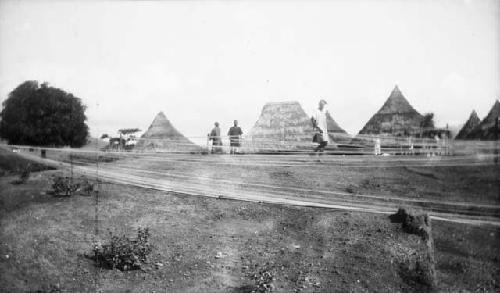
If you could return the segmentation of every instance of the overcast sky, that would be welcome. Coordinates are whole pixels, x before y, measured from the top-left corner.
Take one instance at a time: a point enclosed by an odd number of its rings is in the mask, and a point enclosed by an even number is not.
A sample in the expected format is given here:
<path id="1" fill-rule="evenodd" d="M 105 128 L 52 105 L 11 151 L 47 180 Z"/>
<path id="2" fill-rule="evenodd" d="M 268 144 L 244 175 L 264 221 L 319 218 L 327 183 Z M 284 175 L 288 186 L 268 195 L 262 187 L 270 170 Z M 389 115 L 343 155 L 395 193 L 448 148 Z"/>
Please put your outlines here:
<path id="1" fill-rule="evenodd" d="M 224 132 L 236 118 L 246 132 L 254 125 L 264 104 L 273 101 L 299 101 L 307 112 L 311 114 L 320 98 L 327 100 L 334 119 L 350 133 L 357 133 L 388 97 L 395 83 L 419 113 L 434 112 L 438 126 L 462 124 L 474 108 L 482 118 L 500 95 L 500 1 L 489 0 L 420 1 L 249 1 L 189 2 L 19 1 L 0 1 L 0 100 L 5 99 L 10 91 L 24 80 L 46 81 L 81 98 L 88 107 L 88 122 L 93 136 L 105 133 L 115 134 L 118 128 L 137 127 L 145 130 L 159 111 L 163 111 L 176 128 L 189 137 L 207 135 L 214 121 L 219 121 Z"/>

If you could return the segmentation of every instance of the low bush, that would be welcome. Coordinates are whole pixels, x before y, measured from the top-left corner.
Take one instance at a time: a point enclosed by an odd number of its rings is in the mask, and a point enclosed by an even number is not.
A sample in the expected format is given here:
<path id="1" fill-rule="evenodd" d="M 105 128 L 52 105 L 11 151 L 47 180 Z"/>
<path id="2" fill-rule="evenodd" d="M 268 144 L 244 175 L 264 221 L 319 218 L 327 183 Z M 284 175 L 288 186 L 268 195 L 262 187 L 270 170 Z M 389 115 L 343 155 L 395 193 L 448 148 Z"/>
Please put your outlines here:
<path id="1" fill-rule="evenodd" d="M 94 194 L 95 188 L 95 184 L 91 182 L 91 181 L 86 178 L 82 180 L 81 187 L 81 191 L 82 191 L 88 196 L 92 195 L 93 192 Z"/>
<path id="2" fill-rule="evenodd" d="M 43 288 L 35 291 L 29 291 L 32 293 L 58 293 L 62 292 L 61 287 L 60 289 L 59 285 L 50 284 L 49 286 L 43 286 Z"/>
<path id="3" fill-rule="evenodd" d="M 109 269 L 118 269 L 122 271 L 134 270 L 141 269 L 143 264 L 147 262 L 147 257 L 152 251 L 149 241 L 150 234 L 148 228 L 143 229 L 139 228 L 136 239 L 131 239 L 124 235 L 120 236 L 113 235 L 110 231 L 110 242 L 107 244 L 95 246 L 93 251 L 94 253 L 93 259 L 96 261 L 98 266 Z"/>
<path id="4" fill-rule="evenodd" d="M 80 183 L 75 183 L 71 177 L 56 176 L 52 176 L 52 191 L 54 195 L 61 196 L 70 196 L 74 194 L 80 187 Z"/>
<path id="5" fill-rule="evenodd" d="M 273 284 L 275 277 L 274 278 L 275 273 L 272 269 L 264 268 L 252 276 L 255 285 L 253 290 L 251 291 L 254 292 L 271 292 L 275 290 L 275 286 Z"/>
<path id="6" fill-rule="evenodd" d="M 12 180 L 12 184 L 22 184 L 26 183 L 29 178 L 31 174 L 31 163 L 24 165 L 18 169 L 19 177 L 19 178 L 13 181 Z"/>

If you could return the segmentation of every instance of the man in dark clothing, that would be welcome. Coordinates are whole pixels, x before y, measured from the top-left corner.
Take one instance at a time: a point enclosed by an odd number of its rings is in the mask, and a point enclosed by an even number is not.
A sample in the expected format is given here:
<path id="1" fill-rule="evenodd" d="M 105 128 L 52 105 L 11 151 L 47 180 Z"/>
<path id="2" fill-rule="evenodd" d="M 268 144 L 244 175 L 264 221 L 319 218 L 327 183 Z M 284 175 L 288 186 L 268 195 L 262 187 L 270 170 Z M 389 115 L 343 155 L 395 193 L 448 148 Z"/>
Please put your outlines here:
<path id="1" fill-rule="evenodd" d="M 220 132 L 219 123 L 217 122 L 215 122 L 215 126 L 211 131 L 211 132 L 209 135 L 209 139 L 212 140 L 212 148 L 211 152 L 214 153 L 218 153 L 222 152 L 222 147 L 221 149 L 222 143 L 222 141 L 220 136 Z"/>
<path id="2" fill-rule="evenodd" d="M 234 119 L 234 126 L 229 129 L 228 134 L 228 135 L 230 139 L 230 154 L 235 154 L 239 152 L 239 151 L 241 136 L 243 133 L 241 129 L 238 125 L 238 121 Z"/>

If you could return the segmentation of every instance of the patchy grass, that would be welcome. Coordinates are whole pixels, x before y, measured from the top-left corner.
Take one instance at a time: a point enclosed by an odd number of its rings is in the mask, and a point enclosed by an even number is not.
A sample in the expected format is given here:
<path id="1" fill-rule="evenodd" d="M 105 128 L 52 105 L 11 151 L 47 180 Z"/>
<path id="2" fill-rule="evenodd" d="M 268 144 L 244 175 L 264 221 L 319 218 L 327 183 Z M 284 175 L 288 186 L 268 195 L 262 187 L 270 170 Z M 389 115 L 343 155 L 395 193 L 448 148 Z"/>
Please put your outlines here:
<path id="1" fill-rule="evenodd" d="M 103 291 L 117 291 L 150 292 L 154 290 L 164 290 L 176 292 L 249 292 L 273 287 L 279 292 L 344 292 L 348 291 L 417 292 L 423 290 L 418 281 L 404 265 L 409 255 L 419 252 L 422 246 L 421 237 L 404 233 L 399 224 L 392 224 L 386 216 L 307 208 L 287 207 L 174 194 L 122 185 L 104 184 L 100 186 L 97 223 L 95 217 L 95 197 L 56 198 L 39 192 L 50 188 L 50 174 L 41 174 L 24 185 L 15 186 L 0 180 L 0 189 L 8 185 L 8 193 L 1 192 L 1 199 L 23 197 L 27 200 L 4 208 L 0 218 L 0 287 L 10 291 L 32 291 L 55 286 L 63 291 L 95 292 L 96 287 Z M 495 291 L 498 287 L 498 229 L 434 222 L 433 229 L 436 251 L 438 286 L 443 291 L 476 290 Z M 140 227 L 150 227 L 151 261 L 139 270 L 127 271 L 101 269 L 91 260 L 85 257 L 96 243 L 105 243 L 109 240 L 108 233 L 131 236 Z"/>
<path id="2" fill-rule="evenodd" d="M 321 209 L 290 207 L 190 196 L 122 185 L 102 183 L 88 196 L 56 197 L 46 192 L 51 189 L 52 175 L 63 171 L 49 171 L 34 173 L 24 185 L 10 185 L 15 175 L 0 177 L 0 288 L 6 291 L 84 292 L 109 291 L 117 292 L 129 290 L 135 292 L 167 291 L 178 292 L 244 292 L 274 290 L 281 292 L 374 292 L 421 292 L 428 289 L 418 275 L 422 267 L 409 265 L 409 256 L 415 258 L 423 254 L 421 237 L 404 233 L 400 225 L 391 223 L 386 216 Z M 437 283 L 438 289 L 444 291 L 499 291 L 500 261 L 499 229 L 490 227 L 433 222 L 432 234 L 434 239 Z M 141 266 L 141 270 L 124 271 L 103 269 L 86 256 L 96 246 L 107 242 L 109 232 L 131 239 L 139 227 L 149 227 L 151 234 L 148 240 L 152 248 L 150 259 Z M 417 183 L 450 180 L 457 172 L 439 173 L 437 168 L 424 174 L 415 168 L 393 175 L 402 180 L 394 187 L 383 172 L 366 174 L 355 171 L 333 174 L 337 181 L 345 180 L 344 175 L 359 180 L 359 184 L 346 185 L 352 192 L 382 190 L 402 191 L 410 175 Z M 497 182 L 486 167 L 464 179 L 470 184 Z M 274 173 L 274 180 L 299 179 L 305 175 L 289 168 L 284 172 Z M 17 161 L 27 162 L 15 154 L 0 152 L 12 162 Z M 461 181 L 458 186 L 451 186 L 452 191 L 463 187 Z"/>
<path id="3" fill-rule="evenodd" d="M 15 174 L 22 174 L 23 171 L 27 170 L 29 164 L 29 169 L 30 173 L 35 172 L 47 170 L 54 170 L 54 168 L 49 166 L 30 161 L 22 157 L 8 149 L 4 147 L 0 146 L 0 176 L 7 176 Z"/>

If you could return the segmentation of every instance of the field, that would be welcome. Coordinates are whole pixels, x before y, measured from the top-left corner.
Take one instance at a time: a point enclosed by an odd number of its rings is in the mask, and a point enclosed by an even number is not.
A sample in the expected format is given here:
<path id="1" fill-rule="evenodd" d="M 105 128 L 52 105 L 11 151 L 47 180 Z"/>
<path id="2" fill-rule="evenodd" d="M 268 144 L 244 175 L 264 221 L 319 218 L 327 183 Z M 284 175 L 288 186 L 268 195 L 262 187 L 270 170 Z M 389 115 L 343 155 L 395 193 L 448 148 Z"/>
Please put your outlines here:
<path id="1" fill-rule="evenodd" d="M 388 215 L 402 205 L 426 209 L 432 216 L 437 291 L 499 291 L 499 285 L 499 168 L 488 157 L 460 158 L 389 158 L 325 156 L 320 164 L 310 156 L 213 156 L 170 154 L 134 155 L 101 154 L 100 163 L 95 165 L 96 154 L 79 153 L 70 159 L 59 153 L 49 151 L 47 160 L 37 159 L 27 151 L 22 158 L 8 153 L 9 161 L 30 158 L 60 168 L 33 173 L 25 184 L 10 184 L 17 176 L 11 172 L 0 178 L 1 197 L 0 208 L 0 287 L 7 292 L 43 290 L 47 291 L 118 292 L 251 292 L 259 277 L 268 272 L 274 276 L 273 287 L 277 292 L 419 292 L 431 290 L 412 270 L 410 258 L 422 252 L 422 241 L 418 236 L 403 232 L 400 225 L 389 220 Z M 153 252 L 144 270 L 123 272 L 98 268 L 88 256 L 94 243 L 108 241 L 108 233 L 133 235 L 138 227 L 150 227 Z M 100 178 L 98 198 L 78 193 L 71 197 L 55 197 L 49 194 L 52 174 L 70 174 L 71 162 L 75 177 Z"/>

